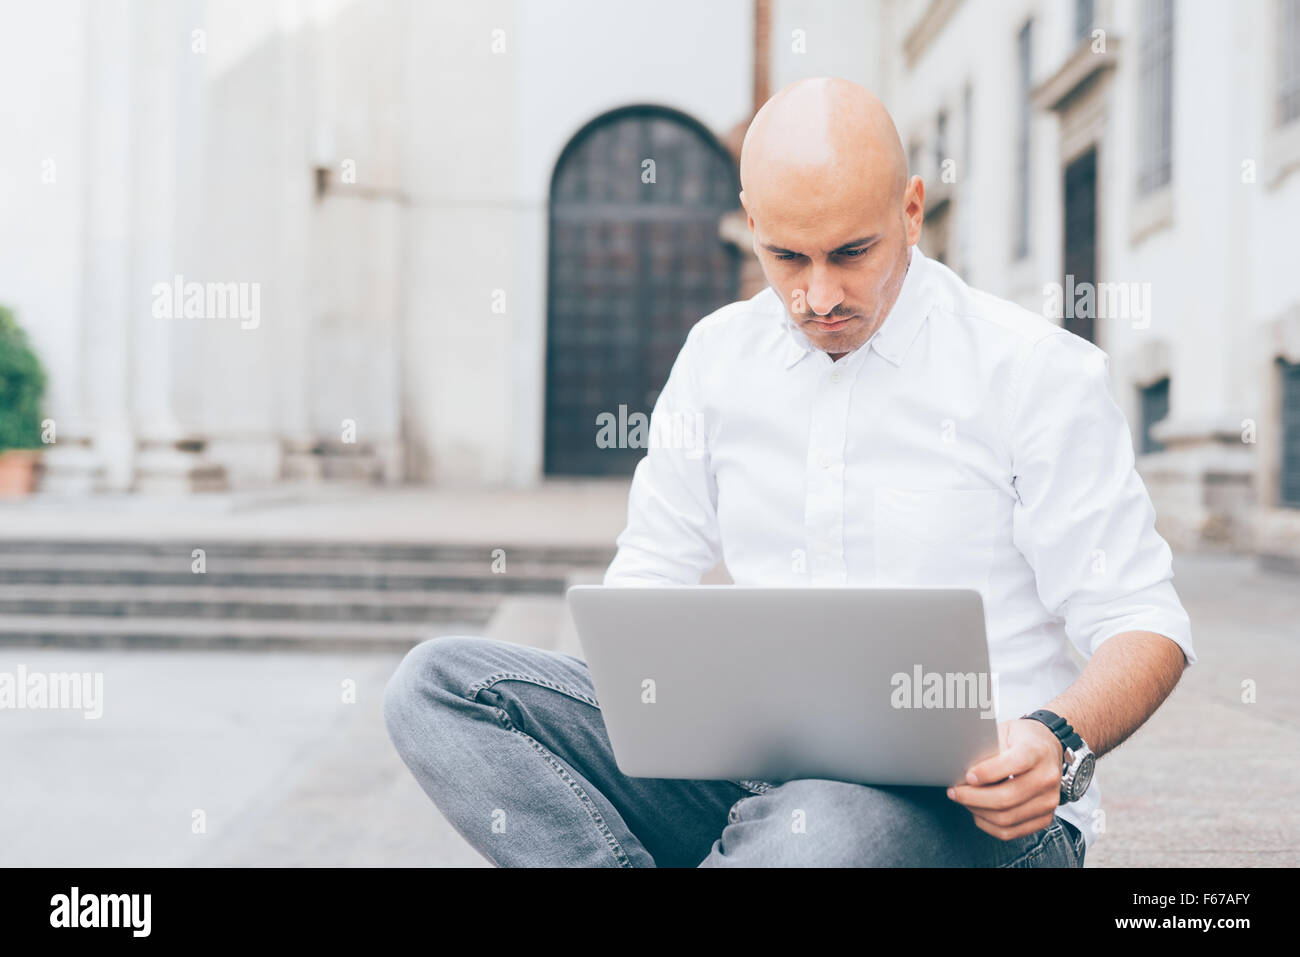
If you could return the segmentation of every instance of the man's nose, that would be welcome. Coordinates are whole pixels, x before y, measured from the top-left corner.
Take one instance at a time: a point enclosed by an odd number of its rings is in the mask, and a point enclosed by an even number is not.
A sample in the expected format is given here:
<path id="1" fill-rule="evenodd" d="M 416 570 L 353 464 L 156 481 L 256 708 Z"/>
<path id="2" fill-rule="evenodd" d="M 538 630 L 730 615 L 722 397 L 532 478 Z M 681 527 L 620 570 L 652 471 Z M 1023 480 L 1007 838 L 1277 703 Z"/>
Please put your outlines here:
<path id="1" fill-rule="evenodd" d="M 807 302 L 810 310 L 819 315 L 826 315 L 842 302 L 843 296 L 842 289 L 835 280 L 827 267 L 814 264 L 807 292 Z"/>

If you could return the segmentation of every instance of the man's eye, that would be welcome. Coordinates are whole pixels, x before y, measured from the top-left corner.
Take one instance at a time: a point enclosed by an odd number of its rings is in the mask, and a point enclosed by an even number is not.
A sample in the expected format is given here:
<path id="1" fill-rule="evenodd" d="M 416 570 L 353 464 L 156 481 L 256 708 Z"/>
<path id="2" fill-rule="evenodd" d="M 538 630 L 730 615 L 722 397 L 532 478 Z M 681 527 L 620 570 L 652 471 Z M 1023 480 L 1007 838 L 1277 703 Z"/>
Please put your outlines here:
<path id="1" fill-rule="evenodd" d="M 861 247 L 856 249 L 843 251 L 836 255 L 848 258 L 857 258 L 862 256 L 869 252 L 872 247 Z M 801 254 L 789 253 L 774 254 L 776 259 L 782 261 L 790 261 L 800 257 Z"/>

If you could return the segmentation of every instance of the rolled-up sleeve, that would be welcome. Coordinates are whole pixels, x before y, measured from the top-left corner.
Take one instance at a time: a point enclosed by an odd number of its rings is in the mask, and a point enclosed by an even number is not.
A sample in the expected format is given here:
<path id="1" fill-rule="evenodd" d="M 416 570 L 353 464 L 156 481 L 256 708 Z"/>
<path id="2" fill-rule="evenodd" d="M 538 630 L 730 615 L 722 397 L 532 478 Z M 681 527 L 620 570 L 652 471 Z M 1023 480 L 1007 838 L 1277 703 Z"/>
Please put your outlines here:
<path id="1" fill-rule="evenodd" d="M 721 550 L 716 512 L 717 489 L 710 465 L 707 421 L 700 395 L 695 353 L 698 347 L 698 324 L 693 327 L 675 361 L 651 415 L 648 450 L 635 469 L 629 493 L 627 525 L 616 540 L 617 552 L 604 577 L 604 585 L 671 584 L 698 584 L 702 576 L 717 564 Z"/>
<path id="2" fill-rule="evenodd" d="M 1092 343 L 1067 331 L 1047 334 L 1028 350 L 1013 389 L 1008 433 L 1017 498 L 1013 515 L 1013 540 L 1035 573 L 1037 592 L 1046 609 L 1061 619 L 1071 643 L 1088 659 L 1108 637 L 1131 631 L 1147 631 L 1167 636 L 1181 648 L 1188 666 L 1197 660 L 1192 646 L 1190 621 L 1173 586 L 1172 550 L 1155 528 L 1155 510 L 1137 469 L 1131 435 L 1123 414 L 1110 392 L 1108 356 Z"/>

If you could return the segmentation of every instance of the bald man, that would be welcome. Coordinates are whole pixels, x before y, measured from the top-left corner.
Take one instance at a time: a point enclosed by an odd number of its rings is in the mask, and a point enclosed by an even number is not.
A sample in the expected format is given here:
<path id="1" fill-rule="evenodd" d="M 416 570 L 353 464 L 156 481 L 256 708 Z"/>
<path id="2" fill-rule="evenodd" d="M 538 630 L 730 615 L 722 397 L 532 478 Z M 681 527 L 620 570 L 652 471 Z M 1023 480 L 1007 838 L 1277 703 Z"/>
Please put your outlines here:
<path id="1" fill-rule="evenodd" d="M 756 114 L 743 141 L 740 168 L 742 189 L 740 197 L 766 278 L 813 344 L 836 361 L 868 341 L 883 322 L 902 287 L 910 261 L 910 250 L 919 240 L 924 208 L 924 186 L 920 177 L 909 178 L 905 154 L 894 124 L 882 103 L 861 86 L 836 78 L 800 81 L 771 98 Z M 843 241 L 828 249 L 823 245 L 828 239 Z"/>
<path id="2" fill-rule="evenodd" d="M 585 662 L 575 657 L 474 636 L 442 636 L 413 648 L 388 684 L 384 704 L 389 735 L 421 786 L 466 840 L 497 865 L 654 866 L 752 866 L 757 865 L 1079 867 L 1102 819 L 1092 763 L 1146 721 L 1195 659 L 1186 615 L 1171 585 L 1170 555 L 1134 464 L 1130 432 L 1107 387 L 1104 352 L 1044 318 L 966 286 L 955 274 L 919 253 L 925 186 L 909 173 L 895 126 L 879 99 L 847 80 L 820 78 L 794 83 L 767 102 L 752 121 L 742 148 L 740 196 L 768 287 L 751 299 L 724 307 L 694 325 L 654 408 L 656 423 L 687 415 L 704 423 L 690 448 L 653 443 L 632 478 L 628 518 L 606 585 L 694 584 L 723 557 L 736 585 L 953 587 L 977 589 L 983 598 L 1001 751 L 973 767 L 955 788 L 875 787 L 817 778 L 775 782 L 630 778 L 616 766 Z M 1089 661 L 1082 671 L 1066 652 L 1069 642 Z"/>

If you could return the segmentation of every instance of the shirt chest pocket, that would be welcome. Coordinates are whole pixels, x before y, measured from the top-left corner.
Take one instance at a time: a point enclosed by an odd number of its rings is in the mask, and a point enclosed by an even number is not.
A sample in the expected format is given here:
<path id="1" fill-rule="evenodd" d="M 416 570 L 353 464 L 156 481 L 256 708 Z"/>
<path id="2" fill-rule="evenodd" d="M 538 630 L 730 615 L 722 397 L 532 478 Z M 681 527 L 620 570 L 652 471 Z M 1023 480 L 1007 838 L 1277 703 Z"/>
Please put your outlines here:
<path id="1" fill-rule="evenodd" d="M 951 587 L 975 589 L 986 595 L 996 540 L 1002 526 L 1002 514 L 1009 502 L 998 489 L 962 489 L 922 490 L 882 486 L 875 490 L 874 506 L 876 582 L 878 586 L 901 587 Z"/>

